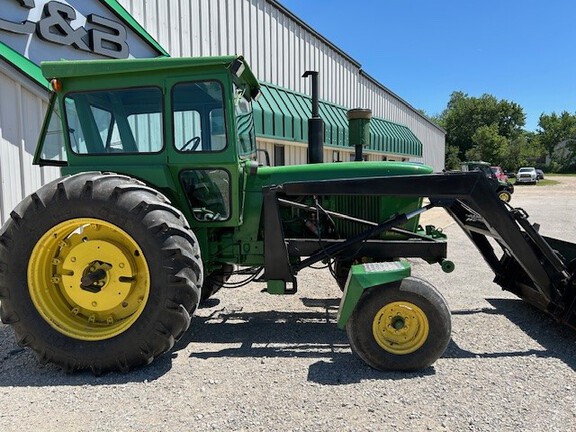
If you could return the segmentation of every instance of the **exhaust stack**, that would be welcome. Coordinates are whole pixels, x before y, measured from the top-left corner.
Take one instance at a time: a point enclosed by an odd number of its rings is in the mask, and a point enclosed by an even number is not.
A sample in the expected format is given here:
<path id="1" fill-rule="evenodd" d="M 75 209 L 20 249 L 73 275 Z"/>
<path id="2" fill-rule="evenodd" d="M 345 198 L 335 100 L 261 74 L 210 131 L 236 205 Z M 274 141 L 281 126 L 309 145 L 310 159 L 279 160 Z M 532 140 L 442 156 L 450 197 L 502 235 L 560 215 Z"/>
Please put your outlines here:
<path id="1" fill-rule="evenodd" d="M 310 76 L 312 80 L 312 117 L 308 119 L 308 163 L 323 163 L 324 122 L 319 115 L 318 76 L 318 71 L 306 71 L 302 77 L 306 78 Z"/>

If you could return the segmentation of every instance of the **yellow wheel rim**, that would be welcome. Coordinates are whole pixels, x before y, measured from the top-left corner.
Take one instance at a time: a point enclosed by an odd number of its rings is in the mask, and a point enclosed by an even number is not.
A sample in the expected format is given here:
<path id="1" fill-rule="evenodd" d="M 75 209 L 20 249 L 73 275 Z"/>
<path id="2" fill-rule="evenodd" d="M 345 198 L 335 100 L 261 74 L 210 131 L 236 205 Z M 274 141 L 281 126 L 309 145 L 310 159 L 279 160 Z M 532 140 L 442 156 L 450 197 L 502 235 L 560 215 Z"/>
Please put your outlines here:
<path id="1" fill-rule="evenodd" d="M 150 289 L 150 275 L 148 265 L 140 247 L 130 235 L 111 223 L 93 218 L 77 218 L 60 223 L 45 233 L 33 249 L 27 271 L 29 292 L 36 309 L 51 326 L 61 333 L 75 339 L 95 341 L 111 338 L 127 330 L 140 316 L 148 300 Z"/>
<path id="2" fill-rule="evenodd" d="M 417 306 L 411 303 L 403 301 L 399 301 L 390 303 L 381 308 L 375 315 L 372 328 L 374 338 L 380 347 L 393 354 L 400 355 L 410 354 L 421 348 L 427 339 L 429 332 L 429 325 L 428 320 L 424 312 Z"/>

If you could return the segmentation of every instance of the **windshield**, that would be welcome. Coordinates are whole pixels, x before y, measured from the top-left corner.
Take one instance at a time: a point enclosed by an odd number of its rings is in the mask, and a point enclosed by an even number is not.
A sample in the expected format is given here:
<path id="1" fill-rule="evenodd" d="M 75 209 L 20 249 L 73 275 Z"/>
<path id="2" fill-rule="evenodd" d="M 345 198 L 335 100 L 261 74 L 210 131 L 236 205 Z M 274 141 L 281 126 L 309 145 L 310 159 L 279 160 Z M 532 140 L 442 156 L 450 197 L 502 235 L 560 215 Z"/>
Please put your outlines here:
<path id="1" fill-rule="evenodd" d="M 251 102 L 244 97 L 245 90 L 235 86 L 235 110 L 237 133 L 239 156 L 251 156 L 256 150 L 256 145 L 253 114 Z"/>
<path id="2" fill-rule="evenodd" d="M 72 151 L 77 154 L 130 153 L 152 153 L 161 151 L 163 144 L 162 91 L 155 87 L 121 89 L 72 93 L 66 96 L 65 103 L 68 129 Z"/>

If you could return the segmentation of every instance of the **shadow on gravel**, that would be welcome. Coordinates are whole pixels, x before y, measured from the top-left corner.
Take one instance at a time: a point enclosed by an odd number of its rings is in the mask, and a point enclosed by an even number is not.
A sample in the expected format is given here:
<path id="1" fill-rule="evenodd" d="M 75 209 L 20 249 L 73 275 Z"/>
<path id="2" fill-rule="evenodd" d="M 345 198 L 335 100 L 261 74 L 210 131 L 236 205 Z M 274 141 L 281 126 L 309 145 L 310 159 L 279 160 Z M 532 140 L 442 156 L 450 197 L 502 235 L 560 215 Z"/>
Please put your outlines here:
<path id="1" fill-rule="evenodd" d="M 304 306 L 315 310 L 300 312 L 271 311 L 250 313 L 216 309 L 208 316 L 194 318 L 192 327 L 175 346 L 173 352 L 160 357 L 149 366 L 124 374 L 110 373 L 97 377 L 88 372 L 67 374 L 53 365 L 41 366 L 30 350 L 18 348 L 10 327 L 0 324 L 0 387 L 85 386 L 109 385 L 136 382 L 153 381 L 166 374 L 172 367 L 172 359 L 178 355 L 177 351 L 192 343 L 212 343 L 239 344 L 238 347 L 192 353 L 191 357 L 204 359 L 233 357 L 272 358 L 304 358 L 321 359 L 309 366 L 308 380 L 325 385 L 337 385 L 357 383 L 366 380 L 401 380 L 417 378 L 435 374 L 434 366 L 414 373 L 376 371 L 366 365 L 350 351 L 346 333 L 337 328 L 335 322 L 339 299 L 314 299 L 302 298 Z M 576 371 L 576 332 L 558 324 L 549 316 L 520 300 L 506 299 L 487 299 L 495 309 L 453 311 L 454 316 L 481 313 L 502 315 L 506 317 L 542 346 L 545 350 L 533 350 L 492 353 L 474 353 L 462 349 L 452 340 L 442 358 L 494 358 L 534 356 L 546 358 L 557 358 Z M 215 301 L 210 307 L 214 308 L 219 305 Z"/>
<path id="2" fill-rule="evenodd" d="M 432 366 L 420 371 L 410 372 L 394 372 L 378 371 L 368 366 L 356 356 L 349 353 L 334 358 L 330 362 L 322 360 L 315 363 L 309 367 L 308 380 L 319 384 L 328 385 L 342 385 L 358 383 L 364 380 L 407 380 L 435 375 L 435 368 Z"/>
<path id="3" fill-rule="evenodd" d="M 0 324 L 0 387 L 24 387 L 63 386 L 92 386 L 122 384 L 134 382 L 153 381 L 166 374 L 172 368 L 172 358 L 170 353 L 159 358 L 149 366 L 131 371 L 125 374 L 117 373 L 108 373 L 98 377 L 86 371 L 68 374 L 54 365 L 41 366 L 31 350 L 20 348 L 16 343 L 12 330 L 7 326 Z"/>
<path id="4" fill-rule="evenodd" d="M 435 374 L 433 367 L 415 373 L 380 372 L 372 369 L 351 353 L 346 333 L 336 327 L 336 314 L 340 299 L 311 299 L 303 298 L 302 303 L 308 307 L 325 309 L 307 312 L 284 312 L 280 311 L 250 312 L 226 311 L 222 309 L 213 311 L 209 317 L 195 317 L 193 327 L 176 346 L 176 351 L 191 343 L 206 343 L 237 344 L 241 346 L 212 351 L 193 352 L 190 357 L 203 359 L 216 358 L 323 358 L 310 366 L 308 374 L 309 381 L 327 385 L 335 385 L 357 383 L 367 379 L 372 380 L 408 379 Z"/>
<path id="5" fill-rule="evenodd" d="M 503 315 L 533 339 L 545 349 L 491 353 L 474 353 L 461 349 L 452 340 L 443 356 L 449 358 L 490 358 L 534 356 L 544 358 L 557 358 L 576 371 L 576 331 L 557 323 L 552 317 L 523 301 L 519 299 L 486 299 L 495 309 L 489 308 L 477 310 L 452 311 L 452 315 L 462 315 L 480 313 Z"/>

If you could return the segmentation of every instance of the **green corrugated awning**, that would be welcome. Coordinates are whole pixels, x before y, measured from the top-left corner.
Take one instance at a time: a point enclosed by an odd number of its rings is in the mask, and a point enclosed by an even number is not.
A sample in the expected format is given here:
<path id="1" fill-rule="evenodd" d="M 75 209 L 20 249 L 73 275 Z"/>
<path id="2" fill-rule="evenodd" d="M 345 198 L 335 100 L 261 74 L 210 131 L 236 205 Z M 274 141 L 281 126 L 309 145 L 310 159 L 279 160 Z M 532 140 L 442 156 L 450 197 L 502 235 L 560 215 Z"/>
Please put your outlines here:
<path id="1" fill-rule="evenodd" d="M 308 132 L 308 119 L 311 115 L 311 97 L 269 84 L 262 84 L 261 91 L 261 96 L 254 105 L 255 123 L 257 136 L 264 138 L 306 143 Z M 408 127 L 373 116 L 371 121 L 370 136 L 370 144 L 367 150 L 385 153 L 422 157 L 422 144 Z M 324 144 L 331 147 L 344 147 L 349 148 L 349 139 L 347 113 L 347 109 L 337 105 L 320 101 L 319 113 L 325 124 L 325 131 Z"/>

